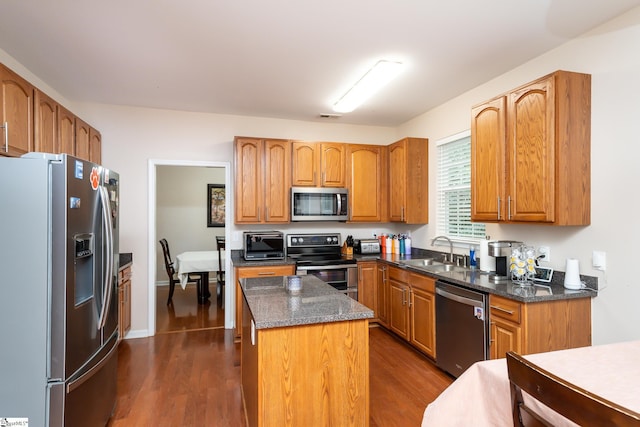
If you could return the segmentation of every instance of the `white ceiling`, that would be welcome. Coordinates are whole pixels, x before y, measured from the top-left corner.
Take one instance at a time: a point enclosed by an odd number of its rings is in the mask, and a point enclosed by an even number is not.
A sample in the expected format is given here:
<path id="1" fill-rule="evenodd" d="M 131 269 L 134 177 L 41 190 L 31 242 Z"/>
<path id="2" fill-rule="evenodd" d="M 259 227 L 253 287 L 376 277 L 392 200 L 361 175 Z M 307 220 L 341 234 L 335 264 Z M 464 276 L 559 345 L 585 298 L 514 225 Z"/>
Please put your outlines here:
<path id="1" fill-rule="evenodd" d="M 638 0 L 326 0 L 3 0 L 0 9 L 0 47 L 69 100 L 192 111 L 387 126 L 396 126 L 563 43 L 640 4 Z M 351 84 L 381 57 L 408 63 L 407 71 L 358 109 L 339 118 L 319 119 L 321 113 L 332 113 L 331 105 Z"/>

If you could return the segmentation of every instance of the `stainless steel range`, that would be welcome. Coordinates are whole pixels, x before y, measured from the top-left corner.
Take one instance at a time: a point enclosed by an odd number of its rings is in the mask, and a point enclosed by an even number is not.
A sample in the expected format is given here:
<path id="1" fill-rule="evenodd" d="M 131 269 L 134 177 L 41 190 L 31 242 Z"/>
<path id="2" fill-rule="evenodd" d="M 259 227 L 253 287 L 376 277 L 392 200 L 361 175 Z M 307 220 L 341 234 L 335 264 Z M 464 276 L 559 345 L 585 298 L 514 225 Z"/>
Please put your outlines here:
<path id="1" fill-rule="evenodd" d="M 324 234 L 287 234 L 287 255 L 296 261 L 296 275 L 314 275 L 357 301 L 357 269 L 356 260 L 341 256 L 341 237 L 339 233 L 328 233 Z"/>

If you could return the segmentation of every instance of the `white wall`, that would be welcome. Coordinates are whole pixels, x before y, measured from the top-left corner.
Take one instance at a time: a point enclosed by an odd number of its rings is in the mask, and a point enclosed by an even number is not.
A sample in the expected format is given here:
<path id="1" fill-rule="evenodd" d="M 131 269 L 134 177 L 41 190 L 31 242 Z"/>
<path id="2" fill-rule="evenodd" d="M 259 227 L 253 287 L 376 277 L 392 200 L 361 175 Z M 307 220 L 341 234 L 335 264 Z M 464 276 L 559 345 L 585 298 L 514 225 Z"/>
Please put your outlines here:
<path id="1" fill-rule="evenodd" d="M 208 184 L 225 185 L 224 168 L 193 166 L 184 166 L 162 165 L 156 168 L 156 240 L 163 238 L 167 239 L 173 260 L 177 254 L 185 251 L 210 250 L 216 250 L 215 236 L 225 236 L 225 227 L 208 227 L 207 220 Z M 168 283 L 161 247 L 157 243 L 156 258 L 156 274 L 155 281 L 164 284 Z"/>
<path id="2" fill-rule="evenodd" d="M 494 239 L 513 239 L 536 245 L 550 245 L 552 262 L 547 264 L 564 272 L 566 257 L 579 258 L 581 273 L 597 277 L 604 288 L 593 302 L 592 338 L 595 344 L 640 339 L 640 312 L 635 305 L 640 299 L 640 284 L 636 283 L 631 269 L 640 232 L 636 214 L 639 206 L 635 184 L 640 182 L 640 170 L 637 159 L 640 154 L 635 126 L 640 118 L 640 59 L 640 7 L 585 35 L 539 57 L 424 114 L 398 128 L 399 134 L 426 136 L 434 141 L 469 128 L 471 106 L 558 69 L 583 72 L 592 74 L 592 136 L 591 140 L 592 192 L 591 226 L 585 227 L 555 227 L 512 225 L 487 225 L 487 233 Z M 430 149 L 430 170 L 431 218 L 435 218 L 435 144 Z M 604 250 L 608 256 L 606 276 L 592 268 L 592 250 Z M 422 244 L 426 237 L 433 237 L 433 231 L 426 225 L 416 233 Z"/>

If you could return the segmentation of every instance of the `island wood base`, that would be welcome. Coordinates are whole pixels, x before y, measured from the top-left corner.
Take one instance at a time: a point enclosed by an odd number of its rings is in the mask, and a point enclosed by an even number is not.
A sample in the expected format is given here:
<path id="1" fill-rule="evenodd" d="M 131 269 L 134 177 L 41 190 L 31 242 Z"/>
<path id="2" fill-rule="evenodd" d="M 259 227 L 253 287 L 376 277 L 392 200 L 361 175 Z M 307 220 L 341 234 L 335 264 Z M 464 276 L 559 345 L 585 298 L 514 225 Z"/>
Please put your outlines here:
<path id="1" fill-rule="evenodd" d="M 255 330 L 253 335 L 251 329 L 251 314 L 245 299 L 243 310 L 241 353 L 242 391 L 246 418 L 248 427 L 290 426 L 369 426 L 369 320 L 365 319 Z M 252 344 L 252 334 L 255 340 Z"/>

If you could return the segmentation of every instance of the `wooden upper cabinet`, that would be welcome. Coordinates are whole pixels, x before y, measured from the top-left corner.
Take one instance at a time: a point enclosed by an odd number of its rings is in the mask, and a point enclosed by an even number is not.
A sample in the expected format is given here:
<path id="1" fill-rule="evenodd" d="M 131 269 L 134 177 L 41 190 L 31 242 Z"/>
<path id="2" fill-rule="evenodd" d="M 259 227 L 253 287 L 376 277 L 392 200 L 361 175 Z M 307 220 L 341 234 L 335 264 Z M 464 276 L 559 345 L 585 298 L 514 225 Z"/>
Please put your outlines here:
<path id="1" fill-rule="evenodd" d="M 2 131 L 0 142 L 0 155 L 19 156 L 34 150 L 33 120 L 35 88 L 28 82 L 0 63 L 0 116 Z"/>
<path id="2" fill-rule="evenodd" d="M 290 209 L 291 143 L 287 140 L 263 139 L 255 138 L 235 137 L 235 204 L 235 223 L 288 223 L 290 216 Z"/>
<path id="3" fill-rule="evenodd" d="M 428 167 L 428 140 L 424 138 L 406 138 L 389 145 L 389 217 L 390 221 L 412 224 L 423 224 L 428 223 L 428 188 L 429 184 Z"/>
<path id="4" fill-rule="evenodd" d="M 90 157 L 90 150 L 89 146 L 90 136 L 90 126 L 86 123 L 80 119 L 76 117 L 75 122 L 75 156 L 81 159 L 89 161 Z"/>
<path id="5" fill-rule="evenodd" d="M 35 93 L 35 115 L 34 138 L 34 148 L 36 152 L 55 153 L 60 153 L 60 146 L 58 140 L 58 106 L 57 102 L 36 88 Z"/>
<path id="6" fill-rule="evenodd" d="M 100 132 L 90 126 L 89 133 L 89 160 L 94 163 L 101 164 L 102 159 L 101 158 L 101 136 Z"/>
<path id="7" fill-rule="evenodd" d="M 321 143 L 320 147 L 321 183 L 320 183 L 322 187 L 345 187 L 346 183 L 345 176 L 345 150 L 346 144 L 338 143 Z"/>
<path id="8" fill-rule="evenodd" d="M 58 134 L 59 152 L 75 155 L 75 115 L 65 108 L 58 104 L 57 108 L 58 112 L 57 116 L 58 122 Z"/>
<path id="9" fill-rule="evenodd" d="M 493 221 L 505 217 L 505 209 L 506 204 L 502 198 L 505 193 L 505 149 L 506 97 L 502 96 L 472 109 L 471 138 L 471 180 L 474 184 L 471 189 L 471 196 L 472 218 L 477 221 Z"/>
<path id="10" fill-rule="evenodd" d="M 553 224 L 558 225 L 588 225 L 590 221 L 590 146 L 591 76 L 586 74 L 558 71 L 519 88 L 503 96 L 472 108 L 472 220 L 485 222 L 494 221 Z"/>
<path id="11" fill-rule="evenodd" d="M 318 145 L 314 143 L 294 141 L 292 144 L 292 186 L 306 186 L 315 187 L 318 185 L 319 151 Z"/>
<path id="12" fill-rule="evenodd" d="M 292 186 L 329 187 L 334 187 L 341 188 L 346 186 L 345 171 L 345 154 L 347 144 L 339 143 L 331 143 L 301 142 L 297 141 L 292 143 L 292 156 L 293 160 L 292 181 Z"/>
<path id="13" fill-rule="evenodd" d="M 387 189 L 386 158 L 387 150 L 385 146 L 371 145 L 348 144 L 346 148 L 347 170 L 347 186 L 350 195 L 349 199 L 350 222 L 378 222 L 387 220 Z"/>

